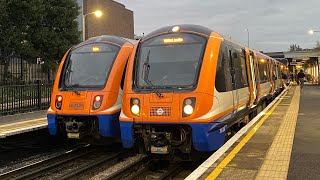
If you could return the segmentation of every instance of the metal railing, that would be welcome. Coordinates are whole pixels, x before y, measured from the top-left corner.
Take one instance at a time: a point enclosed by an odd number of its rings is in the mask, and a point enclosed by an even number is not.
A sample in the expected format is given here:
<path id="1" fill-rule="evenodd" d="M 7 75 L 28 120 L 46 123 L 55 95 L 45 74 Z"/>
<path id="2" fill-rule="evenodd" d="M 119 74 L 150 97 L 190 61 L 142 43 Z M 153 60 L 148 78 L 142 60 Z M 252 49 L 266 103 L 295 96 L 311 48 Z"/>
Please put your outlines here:
<path id="1" fill-rule="evenodd" d="M 53 83 L 51 82 L 42 82 L 38 79 L 34 84 L 16 85 L 12 85 L 0 86 L 0 116 L 2 116 L 25 112 L 48 109 L 50 102 L 51 94 Z"/>

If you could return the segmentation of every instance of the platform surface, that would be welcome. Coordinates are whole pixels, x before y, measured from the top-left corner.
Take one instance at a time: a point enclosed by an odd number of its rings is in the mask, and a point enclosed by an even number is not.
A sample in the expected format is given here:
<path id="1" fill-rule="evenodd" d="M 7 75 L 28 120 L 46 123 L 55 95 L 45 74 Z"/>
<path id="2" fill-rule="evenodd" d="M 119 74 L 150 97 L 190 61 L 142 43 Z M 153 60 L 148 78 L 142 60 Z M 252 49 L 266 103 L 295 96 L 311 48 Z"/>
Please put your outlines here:
<path id="1" fill-rule="evenodd" d="M 282 95 L 279 99 L 241 138 L 216 160 L 209 165 L 204 163 L 198 169 L 207 169 L 199 174 L 195 171 L 186 179 L 226 179 L 230 180 L 235 179 L 302 179 L 320 179 L 319 169 L 320 165 L 320 117 L 318 113 L 320 109 L 320 88 L 317 86 L 306 86 L 302 89 L 298 86 L 293 85 L 289 90 Z"/>
<path id="2" fill-rule="evenodd" d="M 47 111 L 35 111 L 37 112 L 26 113 L 14 115 L 6 116 L 1 116 L 0 119 L 0 138 L 3 138 L 14 135 L 32 131 L 39 129 L 47 128 L 47 120 L 46 115 Z"/>

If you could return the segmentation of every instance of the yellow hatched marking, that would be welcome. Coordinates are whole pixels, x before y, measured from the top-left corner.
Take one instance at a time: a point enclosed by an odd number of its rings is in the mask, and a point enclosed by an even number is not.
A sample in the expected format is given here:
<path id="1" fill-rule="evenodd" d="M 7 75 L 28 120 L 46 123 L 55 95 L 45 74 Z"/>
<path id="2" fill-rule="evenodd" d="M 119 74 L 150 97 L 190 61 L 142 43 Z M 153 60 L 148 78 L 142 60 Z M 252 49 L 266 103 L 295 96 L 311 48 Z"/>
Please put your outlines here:
<path id="1" fill-rule="evenodd" d="M 236 155 L 244 146 L 252 137 L 255 133 L 267 119 L 272 113 L 278 105 L 279 105 L 283 98 L 288 92 L 286 92 L 272 108 L 266 113 L 265 114 L 261 119 L 249 132 L 240 142 L 227 156 L 213 171 L 206 179 L 207 180 L 212 180 L 217 178 L 218 176 L 223 170 L 231 161 Z"/>
<path id="2" fill-rule="evenodd" d="M 267 154 L 263 164 L 256 178 L 257 180 L 266 179 L 274 179 L 283 180 L 287 179 L 288 170 L 291 157 L 291 153 L 293 144 L 295 130 L 298 112 L 299 112 L 300 92 L 300 88 L 296 87 L 295 91 L 294 96 L 287 112 L 284 117 L 284 119 L 279 128 L 279 129 Z"/>

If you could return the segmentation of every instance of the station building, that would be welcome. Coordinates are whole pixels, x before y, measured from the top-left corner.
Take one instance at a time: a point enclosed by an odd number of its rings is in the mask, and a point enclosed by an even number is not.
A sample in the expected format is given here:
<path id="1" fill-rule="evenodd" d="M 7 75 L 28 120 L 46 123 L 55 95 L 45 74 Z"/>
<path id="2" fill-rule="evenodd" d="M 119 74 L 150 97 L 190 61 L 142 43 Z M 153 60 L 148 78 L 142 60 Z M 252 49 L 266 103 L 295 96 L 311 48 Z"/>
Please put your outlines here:
<path id="1" fill-rule="evenodd" d="M 320 62 L 319 64 L 320 58 L 320 51 L 318 50 L 303 50 L 305 51 L 284 52 L 264 52 L 264 54 L 277 59 L 281 61 L 282 60 L 286 60 L 290 69 L 290 72 L 295 73 L 295 74 L 299 72 L 301 68 L 305 72 L 307 76 L 307 80 L 313 84 L 320 84 Z"/>
<path id="2" fill-rule="evenodd" d="M 102 11 L 103 13 L 102 17 L 98 18 L 93 15 L 87 15 L 85 18 L 85 38 L 87 39 L 91 37 L 102 35 L 113 35 L 134 39 L 134 24 L 133 11 L 128 9 L 122 4 L 112 0 L 77 0 L 80 7 L 80 13 L 77 19 L 79 24 L 79 30 L 82 31 L 83 29 L 83 14 L 88 14 L 93 12 L 98 9 Z"/>

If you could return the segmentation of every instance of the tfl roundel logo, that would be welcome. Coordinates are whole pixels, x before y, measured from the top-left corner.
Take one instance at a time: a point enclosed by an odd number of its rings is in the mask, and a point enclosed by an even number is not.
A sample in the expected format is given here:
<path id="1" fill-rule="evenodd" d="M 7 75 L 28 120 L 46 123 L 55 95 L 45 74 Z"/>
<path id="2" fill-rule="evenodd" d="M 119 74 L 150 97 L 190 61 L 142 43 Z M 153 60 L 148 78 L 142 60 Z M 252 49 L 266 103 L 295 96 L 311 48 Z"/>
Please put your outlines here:
<path id="1" fill-rule="evenodd" d="M 158 110 L 156 111 L 159 116 L 161 116 L 164 112 L 165 111 L 161 108 L 158 108 L 160 109 L 156 109 Z"/>

